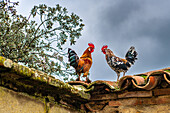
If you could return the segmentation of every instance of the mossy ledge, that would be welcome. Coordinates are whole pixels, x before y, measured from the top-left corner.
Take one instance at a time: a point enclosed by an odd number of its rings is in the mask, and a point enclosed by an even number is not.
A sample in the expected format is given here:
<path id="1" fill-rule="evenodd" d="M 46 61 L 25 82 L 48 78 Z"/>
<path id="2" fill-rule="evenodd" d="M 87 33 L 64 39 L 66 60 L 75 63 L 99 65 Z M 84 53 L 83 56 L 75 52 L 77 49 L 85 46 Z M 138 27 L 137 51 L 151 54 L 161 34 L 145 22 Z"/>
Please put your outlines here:
<path id="1" fill-rule="evenodd" d="M 56 79 L 52 76 L 48 75 L 45 73 L 41 71 L 36 70 L 32 68 L 29 68 L 27 67 L 11 61 L 10 59 L 6 59 L 5 57 L 0 56 L 0 85 L 9 89 L 11 89 L 18 92 L 22 92 L 35 97 L 44 98 L 48 98 L 49 101 L 60 103 L 68 103 L 65 105 L 70 105 L 75 106 L 76 109 L 80 109 L 82 103 L 83 103 L 87 102 L 90 98 L 90 94 L 83 91 L 77 89 L 72 86 L 57 79 Z"/>

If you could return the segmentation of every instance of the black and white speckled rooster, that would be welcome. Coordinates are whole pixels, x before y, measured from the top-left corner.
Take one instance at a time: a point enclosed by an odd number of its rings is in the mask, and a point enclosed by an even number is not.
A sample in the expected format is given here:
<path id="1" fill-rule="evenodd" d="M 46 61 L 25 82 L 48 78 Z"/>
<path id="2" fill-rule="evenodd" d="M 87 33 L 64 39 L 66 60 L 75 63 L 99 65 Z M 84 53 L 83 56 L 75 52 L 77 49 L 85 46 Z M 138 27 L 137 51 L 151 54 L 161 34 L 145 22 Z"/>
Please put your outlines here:
<path id="1" fill-rule="evenodd" d="M 125 74 L 129 69 L 131 66 L 132 65 L 134 65 L 136 59 L 137 61 L 137 58 L 136 58 L 138 54 L 137 53 L 135 50 L 135 47 L 131 46 L 127 53 L 126 52 L 125 59 L 120 58 L 114 55 L 112 51 L 110 49 L 109 50 L 107 45 L 104 45 L 101 50 L 102 50 L 102 51 L 105 55 L 106 56 L 106 60 L 109 66 L 116 72 L 118 77 L 117 80 L 118 82 L 120 75 L 120 73 L 123 72 L 123 76 L 125 76 Z"/>

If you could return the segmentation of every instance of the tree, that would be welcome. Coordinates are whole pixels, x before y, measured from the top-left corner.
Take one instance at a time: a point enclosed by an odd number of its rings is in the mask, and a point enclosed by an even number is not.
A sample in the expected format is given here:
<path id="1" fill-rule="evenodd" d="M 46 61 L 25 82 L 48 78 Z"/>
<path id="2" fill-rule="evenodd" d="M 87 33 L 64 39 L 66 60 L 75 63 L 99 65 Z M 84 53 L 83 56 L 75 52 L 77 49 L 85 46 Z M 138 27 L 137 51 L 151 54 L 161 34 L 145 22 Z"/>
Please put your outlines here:
<path id="1" fill-rule="evenodd" d="M 11 2 L 8 0 L 4 0 L 0 2 L 0 55 L 4 56 L 16 62 L 21 63 L 31 68 L 34 68 L 45 72 L 49 74 L 55 75 L 62 76 L 67 80 L 69 76 L 75 74 L 70 67 L 68 63 L 63 60 L 63 57 L 67 56 L 67 53 L 65 52 L 66 48 L 64 45 L 67 41 L 70 45 L 75 44 L 76 40 L 81 36 L 81 32 L 83 29 L 84 24 L 83 24 L 81 19 L 77 15 L 73 13 L 69 14 L 66 8 L 61 7 L 58 3 L 55 7 L 48 7 L 47 5 L 43 4 L 33 7 L 30 14 L 27 18 L 21 15 L 17 15 L 16 6 L 20 3 L 16 2 Z M 39 18 L 39 21 L 34 21 Z"/>

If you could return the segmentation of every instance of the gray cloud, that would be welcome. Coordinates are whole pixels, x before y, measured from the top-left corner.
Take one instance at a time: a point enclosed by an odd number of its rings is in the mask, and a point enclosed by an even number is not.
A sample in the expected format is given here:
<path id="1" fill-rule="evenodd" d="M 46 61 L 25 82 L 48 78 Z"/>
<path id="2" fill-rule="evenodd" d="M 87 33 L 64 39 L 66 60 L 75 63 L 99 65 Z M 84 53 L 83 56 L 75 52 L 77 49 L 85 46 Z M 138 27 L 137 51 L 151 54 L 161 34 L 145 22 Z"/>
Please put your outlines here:
<path id="1" fill-rule="evenodd" d="M 107 28 L 104 30 L 108 31 L 111 27 L 112 30 L 116 30 L 118 28 L 122 26 L 122 24 L 126 22 L 127 20 L 128 19 L 132 17 L 130 16 L 140 8 L 140 4 L 137 2 L 122 1 L 118 1 L 115 5 L 110 4 L 110 6 L 106 7 L 102 10 L 101 11 L 100 13 L 99 11 L 99 15 L 98 15 L 101 22 L 103 21 L 104 22 L 99 24 L 101 24 L 101 28 Z"/>

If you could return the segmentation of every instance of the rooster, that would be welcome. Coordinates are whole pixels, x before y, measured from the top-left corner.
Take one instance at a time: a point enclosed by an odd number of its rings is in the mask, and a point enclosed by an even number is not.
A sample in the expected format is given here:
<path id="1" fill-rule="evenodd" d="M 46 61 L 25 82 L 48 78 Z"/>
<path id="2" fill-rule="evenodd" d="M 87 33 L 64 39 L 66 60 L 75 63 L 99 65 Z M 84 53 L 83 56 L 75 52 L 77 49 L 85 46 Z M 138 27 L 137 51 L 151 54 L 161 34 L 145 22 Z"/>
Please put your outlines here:
<path id="1" fill-rule="evenodd" d="M 136 58 L 138 54 L 135 49 L 135 47 L 131 46 L 127 53 L 126 52 L 125 59 L 120 58 L 115 55 L 114 54 L 110 49 L 109 50 L 107 45 L 104 45 L 101 50 L 102 50 L 103 54 L 105 54 L 106 58 L 106 60 L 109 66 L 116 72 L 118 77 L 117 80 L 118 81 L 119 81 L 120 73 L 123 72 L 123 76 L 125 76 L 125 74 L 129 69 L 131 66 L 132 65 L 134 65 L 136 59 L 137 61 L 137 58 Z"/>
<path id="2" fill-rule="evenodd" d="M 91 54 L 94 50 L 95 47 L 94 44 L 90 43 L 88 43 L 89 47 L 84 51 L 83 55 L 79 58 L 77 55 L 75 51 L 70 48 L 68 48 L 68 57 L 70 64 L 70 65 L 74 67 L 77 74 L 79 75 L 77 79 L 76 80 L 76 81 L 80 81 L 81 72 L 82 73 L 84 73 L 83 77 L 86 77 L 86 81 L 85 82 L 89 83 L 91 82 L 87 76 L 91 67 L 92 63 L 92 58 Z"/>

